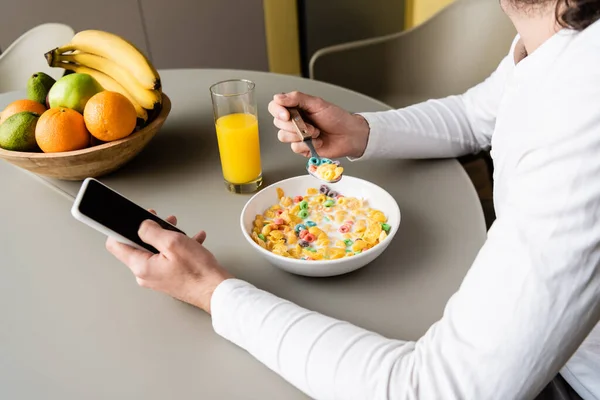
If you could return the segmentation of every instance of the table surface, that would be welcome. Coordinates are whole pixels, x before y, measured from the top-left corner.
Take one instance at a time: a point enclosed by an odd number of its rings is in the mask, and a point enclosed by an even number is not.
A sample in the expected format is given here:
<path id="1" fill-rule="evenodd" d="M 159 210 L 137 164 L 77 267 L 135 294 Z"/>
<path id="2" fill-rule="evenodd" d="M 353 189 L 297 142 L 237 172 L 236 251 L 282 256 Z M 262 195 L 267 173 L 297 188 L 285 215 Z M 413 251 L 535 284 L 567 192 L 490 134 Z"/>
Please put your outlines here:
<path id="1" fill-rule="evenodd" d="M 299 399 L 305 396 L 242 350 L 213 333 L 210 318 L 201 311 L 159 293 L 138 287 L 129 270 L 104 250 L 105 237 L 70 217 L 70 208 L 79 183 L 42 179 L 0 160 L 0 399 L 153 399 L 180 398 Z M 368 97 L 323 83 L 284 75 L 228 70 L 162 70 L 164 89 L 173 102 L 172 111 L 162 130 L 139 156 L 118 172 L 100 179 L 142 206 L 156 208 L 160 215 L 176 214 L 184 231 L 192 233 L 204 228 L 208 233 L 206 245 L 234 275 L 307 308 L 350 322 L 392 338 L 416 340 L 441 316 L 446 302 L 457 289 L 485 239 L 485 223 L 477 195 L 467 175 L 455 160 L 344 162 L 345 173 L 374 182 L 389 191 L 397 201 L 402 213 L 402 224 L 393 242 L 378 260 L 352 274 L 331 278 L 306 278 L 282 272 L 266 262 L 244 241 L 239 226 L 239 214 L 250 196 L 227 193 L 222 179 L 208 87 L 216 81 L 231 78 L 247 78 L 256 82 L 265 185 L 304 173 L 305 160 L 279 142 L 266 105 L 274 93 L 299 90 L 323 97 L 353 112 L 386 110 L 386 106 Z M 24 93 L 0 94 L 1 108 Z"/>

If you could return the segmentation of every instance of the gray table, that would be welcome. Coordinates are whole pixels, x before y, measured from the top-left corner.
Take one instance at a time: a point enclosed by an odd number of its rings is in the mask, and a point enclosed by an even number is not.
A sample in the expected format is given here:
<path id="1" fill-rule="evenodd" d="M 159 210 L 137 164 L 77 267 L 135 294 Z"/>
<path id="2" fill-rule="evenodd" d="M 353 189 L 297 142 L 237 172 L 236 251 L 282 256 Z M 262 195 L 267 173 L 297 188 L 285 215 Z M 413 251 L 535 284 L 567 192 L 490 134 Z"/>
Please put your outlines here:
<path id="1" fill-rule="evenodd" d="M 137 287 L 129 271 L 104 250 L 104 237 L 70 217 L 71 198 L 80 184 L 41 179 L 0 160 L 0 399 L 298 399 L 306 397 L 238 347 L 220 338 L 212 330 L 210 318 L 201 311 L 163 295 Z M 165 125 L 146 150 L 121 171 L 101 179 L 145 207 L 154 207 L 160 214 L 175 213 L 188 234 L 204 228 L 209 233 L 206 245 L 234 275 L 301 305 L 395 338 L 417 340 L 442 314 L 444 305 L 458 287 L 485 238 L 485 224 L 476 193 L 463 169 L 454 160 L 345 163 L 347 174 L 367 179 L 385 188 L 397 199 L 404 218 L 394 242 L 376 262 L 350 275 L 325 279 L 312 279 L 291 275 L 274 268 L 257 255 L 243 239 L 238 222 L 241 209 L 250 196 L 230 194 L 225 190 L 221 175 L 208 88 L 211 83 L 228 78 L 244 77 L 256 81 L 260 118 L 260 132 L 266 185 L 304 172 L 304 160 L 279 142 L 266 107 L 275 92 L 299 90 L 319 95 L 352 111 L 384 110 L 387 106 L 361 95 L 325 84 L 293 77 L 252 72 L 216 70 L 162 70 L 164 90 L 172 99 L 173 110 Z M 0 95 L 0 109 L 13 100 L 22 96 L 22 92 Z"/>

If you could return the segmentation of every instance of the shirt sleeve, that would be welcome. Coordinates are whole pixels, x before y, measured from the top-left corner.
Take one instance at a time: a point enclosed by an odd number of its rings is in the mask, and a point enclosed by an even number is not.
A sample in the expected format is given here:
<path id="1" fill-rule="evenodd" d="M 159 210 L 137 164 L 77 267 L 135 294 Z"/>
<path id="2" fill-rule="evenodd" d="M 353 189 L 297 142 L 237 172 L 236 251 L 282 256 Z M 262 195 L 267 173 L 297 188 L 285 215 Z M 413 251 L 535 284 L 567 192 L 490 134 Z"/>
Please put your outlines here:
<path id="1" fill-rule="evenodd" d="M 353 161 L 375 158 L 439 158 L 456 157 L 480 152 L 489 148 L 499 105 L 511 71 L 515 65 L 511 55 L 505 57 L 492 75 L 483 82 L 460 95 L 431 100 L 401 109 L 380 112 L 360 113 L 368 122 L 370 129 L 368 143 L 362 158 L 348 158 Z"/>
<path id="2" fill-rule="evenodd" d="M 312 398 L 323 399 L 532 399 L 559 371 L 591 331 L 600 316 L 600 155 L 599 85 L 583 82 L 580 90 L 572 90 L 577 85 L 569 80 L 558 85 L 553 95 L 545 94 L 539 112 L 529 115 L 528 126 L 541 126 L 543 131 L 528 134 L 527 148 L 516 161 L 514 174 L 503 189 L 504 202 L 486 241 L 460 287 L 447 304 L 442 317 L 416 342 L 396 340 L 305 309 L 239 280 L 226 280 L 216 290 L 212 299 L 213 325 L 216 332 L 244 349 Z"/>

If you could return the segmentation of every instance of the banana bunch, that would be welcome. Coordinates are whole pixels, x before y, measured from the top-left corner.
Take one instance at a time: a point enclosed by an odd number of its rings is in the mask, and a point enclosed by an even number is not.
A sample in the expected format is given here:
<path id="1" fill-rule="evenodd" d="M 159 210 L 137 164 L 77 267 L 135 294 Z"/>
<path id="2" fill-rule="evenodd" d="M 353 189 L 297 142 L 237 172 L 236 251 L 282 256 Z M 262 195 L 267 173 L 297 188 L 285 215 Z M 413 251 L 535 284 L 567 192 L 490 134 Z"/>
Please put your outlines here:
<path id="1" fill-rule="evenodd" d="M 115 34 L 97 30 L 86 30 L 77 33 L 68 44 L 49 51 L 44 55 L 50 67 L 58 67 L 78 73 L 85 73 L 93 76 L 105 90 L 119 92 L 128 98 L 135 107 L 138 118 L 145 123 L 148 119 L 149 111 L 158 111 L 161 105 L 162 97 L 160 76 L 146 57 L 132 44 Z"/>

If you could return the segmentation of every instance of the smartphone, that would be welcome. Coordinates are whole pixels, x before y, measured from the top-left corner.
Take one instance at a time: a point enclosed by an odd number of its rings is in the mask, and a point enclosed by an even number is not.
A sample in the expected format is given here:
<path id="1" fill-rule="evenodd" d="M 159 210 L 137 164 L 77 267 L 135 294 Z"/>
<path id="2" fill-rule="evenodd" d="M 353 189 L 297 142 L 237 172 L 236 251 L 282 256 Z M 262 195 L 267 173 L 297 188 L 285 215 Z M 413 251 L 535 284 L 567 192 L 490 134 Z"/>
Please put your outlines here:
<path id="1" fill-rule="evenodd" d="M 159 252 L 152 246 L 142 241 L 138 235 L 139 227 L 143 221 L 149 219 L 155 221 L 163 228 L 185 234 L 173 225 L 146 210 L 94 178 L 87 178 L 83 182 L 70 211 L 74 218 L 106 235 L 114 238 L 120 242 L 141 250 L 145 250 L 155 254 Z"/>

